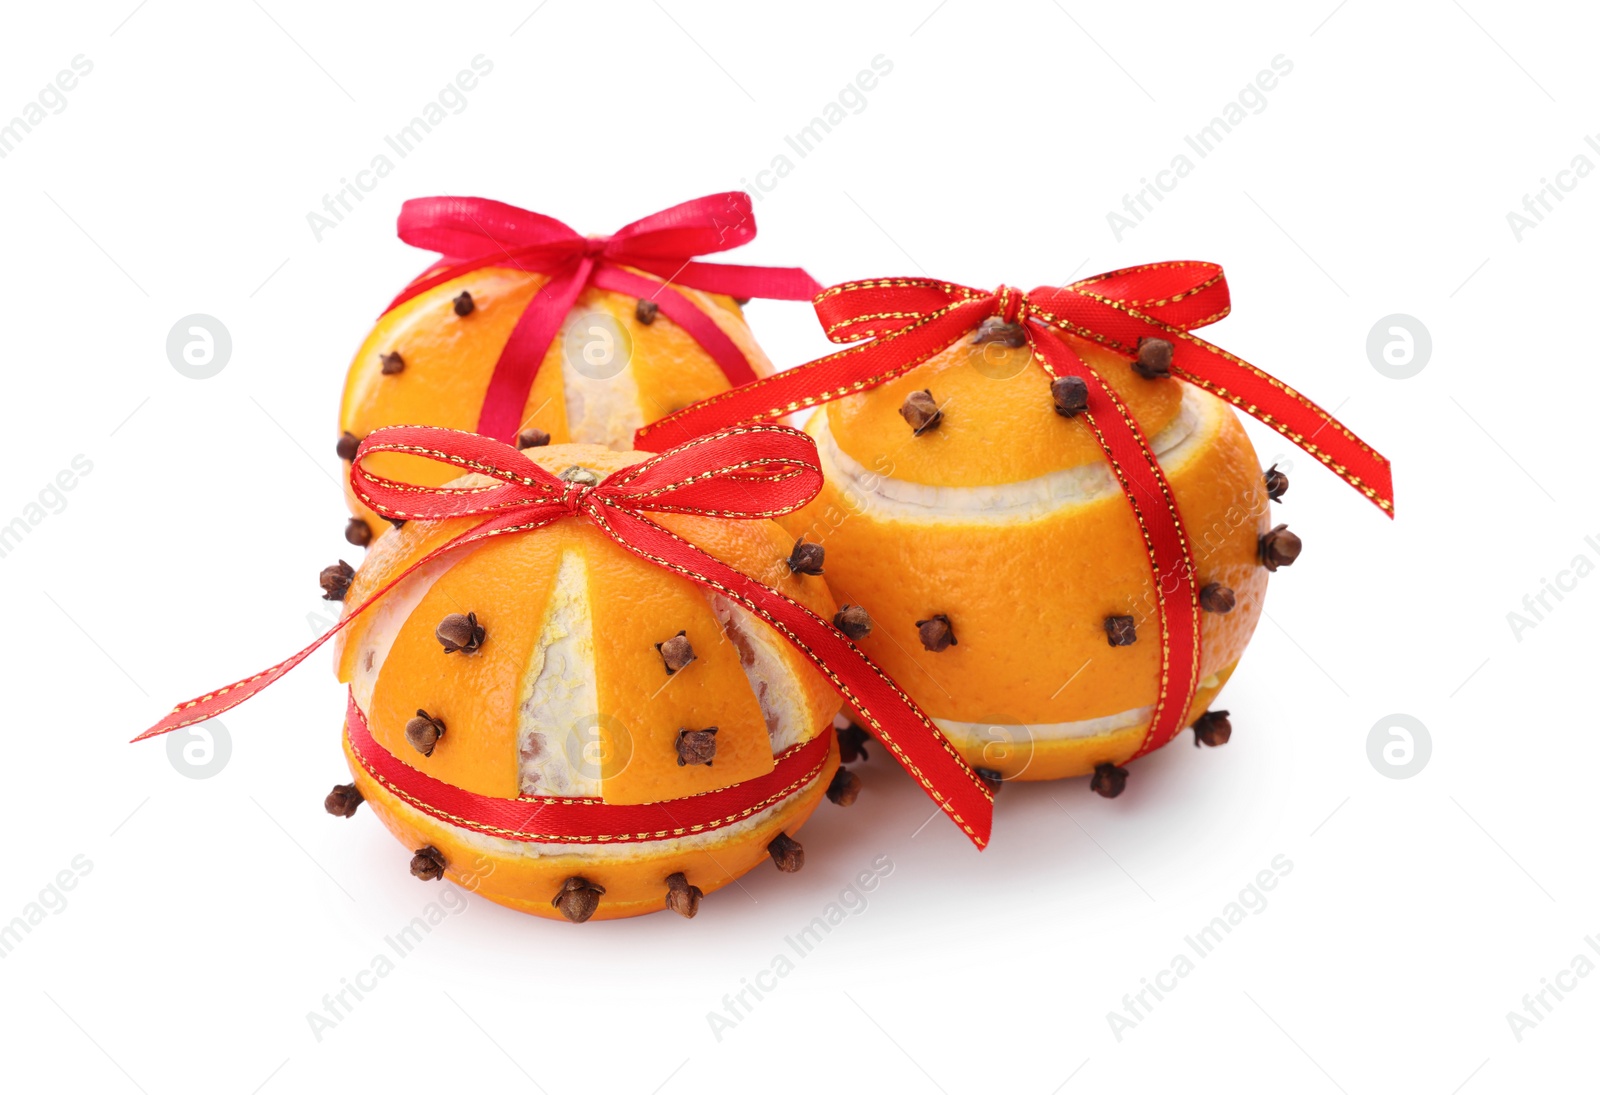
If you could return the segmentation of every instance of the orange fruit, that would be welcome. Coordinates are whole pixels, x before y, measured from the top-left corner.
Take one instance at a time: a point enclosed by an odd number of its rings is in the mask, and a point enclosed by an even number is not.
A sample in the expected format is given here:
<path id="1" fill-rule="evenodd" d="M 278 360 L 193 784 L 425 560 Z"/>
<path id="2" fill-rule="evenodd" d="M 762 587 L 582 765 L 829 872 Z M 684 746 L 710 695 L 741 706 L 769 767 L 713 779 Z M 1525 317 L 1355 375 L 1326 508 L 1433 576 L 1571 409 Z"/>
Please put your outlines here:
<path id="1" fill-rule="evenodd" d="M 347 377 L 339 414 L 340 450 L 348 466 L 354 442 L 383 425 L 432 425 L 474 431 L 496 362 L 530 299 L 548 282 L 547 275 L 490 266 L 473 271 L 419 294 L 381 317 L 354 356 Z M 692 337 L 662 312 L 643 323 L 636 298 L 590 286 L 583 290 L 546 352 L 524 409 L 521 428 L 547 432 L 552 443 L 584 442 L 631 450 L 634 430 L 688 404 L 730 388 L 720 368 Z M 771 374 L 772 366 L 751 335 L 739 305 L 730 297 L 676 287 L 734 342 L 759 376 Z M 414 483 L 439 486 L 454 473 L 442 465 L 383 454 L 371 460 L 371 471 L 384 476 L 403 466 Z M 353 518 L 346 536 L 362 545 L 386 531 L 389 525 L 351 495 L 347 482 L 346 496 Z M 453 302 L 464 292 L 470 294 L 472 311 L 460 316 Z"/>
<path id="2" fill-rule="evenodd" d="M 555 919 L 618 918 L 666 908 L 673 887 L 710 893 L 778 853 L 768 846 L 803 825 L 838 769 L 830 728 L 840 700 L 806 658 L 744 609 L 623 549 L 583 518 L 571 518 L 534 531 L 491 538 L 432 562 L 406 578 L 336 637 L 336 663 L 369 738 L 347 722 L 344 744 L 357 791 L 411 852 L 430 850 L 446 876 L 501 904 Z M 643 840 L 514 840 L 400 792 L 369 763 L 374 749 L 461 792 L 535 809 L 543 799 L 580 799 L 610 807 L 659 803 L 667 815 L 688 814 L 698 797 L 772 775 L 778 758 L 810 742 L 811 768 L 746 816 L 719 819 L 715 825 L 654 831 Z M 835 608 L 823 578 L 793 573 L 785 562 L 794 543 L 776 523 L 657 513 L 653 519 L 734 568 L 787 594 L 826 618 Z M 479 518 L 410 522 L 376 542 L 344 598 L 352 606 Z M 603 475 L 646 458 L 593 445 L 561 444 L 527 452 L 540 465 L 556 474 L 576 466 Z M 413 726 L 423 713 L 445 726 L 436 739 Z"/>
<path id="3" fill-rule="evenodd" d="M 780 519 L 788 530 L 826 546 L 830 587 L 841 604 L 861 604 L 875 624 L 860 644 L 923 707 L 972 765 L 1010 779 L 1052 779 L 1086 774 L 1126 761 L 1140 748 L 1157 694 L 1162 655 L 1151 573 L 1138 525 L 1087 423 L 1055 413 L 1047 380 L 1026 349 L 963 340 L 894 380 L 820 408 L 807 423 L 821 453 L 826 486 L 806 508 Z M 1267 582 L 1257 543 L 1268 530 L 1268 494 L 1256 456 L 1233 410 L 1214 396 L 1170 378 L 1146 379 L 1109 351 L 1079 347 L 1087 363 L 1106 378 L 1141 424 L 1175 493 L 1202 587 L 1216 586 L 1202 600 L 1216 610 L 1202 612 L 1201 685 L 1184 725 L 1201 715 L 1233 671 L 1258 621 Z M 1127 617 L 1129 645 L 1112 645 L 1114 617 Z M 912 428 L 936 406 L 941 419 L 918 435 Z"/>

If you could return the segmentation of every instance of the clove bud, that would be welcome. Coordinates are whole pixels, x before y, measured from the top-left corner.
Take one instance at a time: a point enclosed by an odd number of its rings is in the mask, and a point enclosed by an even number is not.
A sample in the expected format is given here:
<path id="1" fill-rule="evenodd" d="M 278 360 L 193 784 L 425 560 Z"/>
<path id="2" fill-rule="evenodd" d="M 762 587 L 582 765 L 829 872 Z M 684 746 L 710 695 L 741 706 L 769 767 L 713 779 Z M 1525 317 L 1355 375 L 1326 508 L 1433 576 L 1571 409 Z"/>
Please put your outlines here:
<path id="1" fill-rule="evenodd" d="M 1216 582 L 1212 582 L 1203 587 L 1199 594 L 1199 602 L 1202 609 L 1209 612 L 1224 614 L 1231 611 L 1236 606 L 1236 597 L 1233 589 Z"/>
<path id="2" fill-rule="evenodd" d="M 446 865 L 442 854 L 430 845 L 416 850 L 410 862 L 410 871 L 413 876 L 424 881 L 436 881 L 443 877 Z"/>
<path id="3" fill-rule="evenodd" d="M 1137 349 L 1137 355 L 1133 363 L 1134 372 L 1147 379 L 1155 379 L 1169 377 L 1174 347 L 1172 342 L 1161 338 L 1146 337 L 1140 339 Z"/>
<path id="4" fill-rule="evenodd" d="M 931 652 L 941 652 L 951 646 L 958 645 L 951 622 L 945 614 L 937 614 L 928 619 L 916 621 L 921 642 L 925 649 Z"/>
<path id="5" fill-rule="evenodd" d="M 1227 743 L 1231 736 L 1231 724 L 1228 711 L 1224 710 L 1206 712 L 1196 719 L 1192 726 L 1195 736 L 1195 744 L 1197 748 L 1202 744 L 1209 747 L 1219 746 Z"/>
<path id="6" fill-rule="evenodd" d="M 670 676 L 682 669 L 696 659 L 696 655 L 683 630 L 662 643 L 655 644 L 655 647 L 662 659 L 666 673 Z"/>
<path id="7" fill-rule="evenodd" d="M 1299 537 L 1288 530 L 1286 524 L 1279 524 L 1261 537 L 1258 544 L 1259 556 L 1262 563 L 1270 572 L 1275 572 L 1279 567 L 1291 565 L 1301 553 L 1302 543 Z"/>
<path id="8" fill-rule="evenodd" d="M 635 316 L 638 322 L 644 325 L 652 325 L 659 311 L 659 305 L 655 301 L 641 299 L 637 302 Z"/>
<path id="9" fill-rule="evenodd" d="M 853 804 L 859 795 L 862 783 L 858 775 L 841 766 L 836 771 L 826 791 L 827 798 L 834 804 L 847 807 Z"/>
<path id="10" fill-rule="evenodd" d="M 591 917 L 598 907 L 600 897 L 606 892 L 605 888 L 580 876 L 570 876 L 564 882 L 562 888 L 551 902 L 552 906 L 560 910 L 567 919 L 574 923 L 583 923 Z"/>
<path id="11" fill-rule="evenodd" d="M 1264 474 L 1264 482 L 1270 501 L 1279 502 L 1289 487 L 1289 477 L 1274 464 Z"/>
<path id="12" fill-rule="evenodd" d="M 347 523 L 344 533 L 344 537 L 350 544 L 360 547 L 366 547 L 372 541 L 372 532 L 366 521 L 358 517 L 351 517 Z"/>
<path id="13" fill-rule="evenodd" d="M 696 915 L 703 893 L 699 887 L 689 884 L 684 872 L 678 872 L 666 877 L 667 893 L 664 907 L 686 918 L 692 918 Z"/>
<path id="14" fill-rule="evenodd" d="M 1134 617 L 1115 615 L 1104 618 L 1104 627 L 1109 645 L 1113 647 L 1131 646 L 1136 640 L 1136 622 Z"/>
<path id="15" fill-rule="evenodd" d="M 1009 323 L 999 316 L 991 316 L 984 319 L 979 326 L 972 340 L 974 346 L 992 342 L 998 342 L 1009 348 L 1019 348 L 1027 344 L 1027 335 L 1023 326 L 1016 323 Z"/>
<path id="16" fill-rule="evenodd" d="M 319 583 L 323 591 L 323 600 L 340 601 L 344 600 L 355 574 L 354 568 L 341 559 L 334 565 L 323 568 L 319 575 Z"/>
<path id="17" fill-rule="evenodd" d="M 471 314 L 475 308 L 475 303 L 469 291 L 463 291 L 452 300 L 454 312 L 458 317 L 464 317 Z"/>
<path id="18" fill-rule="evenodd" d="M 364 798 L 360 791 L 352 784 L 335 785 L 325 798 L 324 803 L 325 809 L 330 815 L 347 818 L 353 816 Z"/>
<path id="19" fill-rule="evenodd" d="M 980 777 L 989 788 L 991 795 L 998 794 L 1004 779 L 1003 773 L 992 768 L 974 768 L 974 773 Z"/>
<path id="20" fill-rule="evenodd" d="M 898 411 L 913 429 L 914 435 L 920 436 L 926 432 L 938 428 L 942 421 L 942 412 L 931 394 L 930 389 L 909 394 Z"/>
<path id="21" fill-rule="evenodd" d="M 1125 788 L 1129 770 L 1109 763 L 1103 763 L 1096 766 L 1090 784 L 1091 790 L 1102 797 L 1114 798 L 1121 794 Z"/>
<path id="22" fill-rule="evenodd" d="M 821 544 L 801 540 L 797 540 L 786 562 L 791 572 L 815 576 L 822 576 L 825 550 Z"/>
<path id="23" fill-rule="evenodd" d="M 1088 388 L 1084 379 L 1074 376 L 1062 376 L 1051 380 L 1050 389 L 1055 411 L 1059 415 L 1070 418 L 1087 410 L 1088 406 Z"/>
<path id="24" fill-rule="evenodd" d="M 405 367 L 404 359 L 400 353 L 391 351 L 380 356 L 381 364 L 381 371 L 383 375 L 396 375 L 404 371 Z"/>
<path id="25" fill-rule="evenodd" d="M 478 651 L 486 637 L 485 628 L 479 624 L 475 612 L 466 614 L 452 613 L 443 618 L 436 628 L 436 638 L 441 644 L 446 654 L 458 652 L 472 654 Z"/>
<path id="26" fill-rule="evenodd" d="M 680 729 L 676 739 L 676 748 L 679 766 L 698 765 L 712 766 L 716 751 L 715 737 L 719 729 L 713 726 L 698 730 Z"/>
<path id="27" fill-rule="evenodd" d="M 833 617 L 833 625 L 852 641 L 858 642 L 870 634 L 873 624 L 869 614 L 859 605 L 845 604 Z"/>
<path id="28" fill-rule="evenodd" d="M 534 428 L 530 428 L 519 431 L 515 445 L 520 450 L 548 446 L 551 440 L 551 435 L 545 430 Z"/>
<path id="29" fill-rule="evenodd" d="M 558 478 L 566 482 L 591 487 L 598 485 L 600 478 L 596 472 L 580 465 L 573 465 L 564 469 L 558 474 Z"/>
<path id="30" fill-rule="evenodd" d="M 418 708 L 416 717 L 409 720 L 405 726 L 404 733 L 407 740 L 418 752 L 425 756 L 431 756 L 438 741 L 445 734 L 445 722 L 430 715 L 424 710 Z"/>
<path id="31" fill-rule="evenodd" d="M 357 453 L 361 439 L 356 437 L 353 433 L 346 431 L 341 434 L 336 446 L 336 453 L 340 459 L 348 461 L 353 460 Z"/>
<path id="32" fill-rule="evenodd" d="M 772 860 L 779 870 L 786 873 L 798 872 L 804 865 L 804 851 L 802 845 L 784 833 L 779 833 L 768 845 L 767 849 Z"/>
<path id="33" fill-rule="evenodd" d="M 869 759 L 866 749 L 866 744 L 869 739 L 867 731 L 853 722 L 837 733 L 837 738 L 841 763 L 846 764 Z"/>

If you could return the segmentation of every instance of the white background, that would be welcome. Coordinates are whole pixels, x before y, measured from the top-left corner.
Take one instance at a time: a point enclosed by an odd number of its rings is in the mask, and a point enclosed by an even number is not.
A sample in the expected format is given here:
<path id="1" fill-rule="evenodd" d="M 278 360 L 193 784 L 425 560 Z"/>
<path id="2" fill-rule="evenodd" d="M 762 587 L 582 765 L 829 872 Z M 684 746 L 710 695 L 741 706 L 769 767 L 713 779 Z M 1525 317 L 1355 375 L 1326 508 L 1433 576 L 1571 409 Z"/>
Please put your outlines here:
<path id="1" fill-rule="evenodd" d="M 93 467 L 0 563 L 5 677 L 0 923 L 22 913 L 78 855 L 92 868 L 0 964 L 0 1082 L 12 1090 L 362 1092 L 489 1086 L 510 1091 L 1143 1091 L 1466 1092 L 1591 1089 L 1600 976 L 1587 977 L 1518 1041 L 1507 1018 L 1600 934 L 1593 685 L 1599 579 L 1586 577 L 1519 639 L 1506 617 L 1581 554 L 1600 562 L 1600 511 L 1592 488 L 1594 250 L 1600 178 L 1588 177 L 1519 242 L 1505 218 L 1599 133 L 1592 20 L 1575 5 L 1436 0 L 1297 4 L 869 3 L 397 4 L 123 2 L 9 6 L 0 40 L 0 120 L 21 108 L 79 53 L 94 69 L 0 164 L 7 327 L 0 524 L 19 516 L 79 454 Z M 731 260 L 806 265 L 822 282 L 922 271 L 976 285 L 1038 285 L 1141 261 L 1203 257 L 1228 268 L 1236 312 L 1207 335 L 1317 398 L 1395 461 L 1399 519 L 1392 524 L 1333 476 L 1253 427 L 1262 460 L 1293 459 L 1293 486 L 1279 512 L 1307 542 L 1301 562 L 1278 576 L 1256 642 L 1225 695 L 1234 742 L 1198 752 L 1184 740 L 1135 766 L 1126 795 L 1101 801 L 1081 781 L 1005 788 L 990 851 L 974 853 L 878 751 L 854 809 L 823 807 L 804 831 L 805 872 L 760 871 L 708 900 L 693 923 L 668 915 L 572 928 L 470 900 L 318 1041 L 306 1020 L 441 891 L 407 875 L 405 854 L 369 814 L 331 820 L 320 799 L 344 774 L 337 743 L 343 699 L 323 655 L 226 720 L 232 755 L 211 779 L 188 778 L 161 743 L 124 744 L 174 702 L 278 660 L 318 627 L 317 570 L 344 554 L 334 421 L 346 360 L 391 294 L 429 260 L 393 237 L 396 209 L 410 195 L 475 193 L 538 209 L 594 233 L 698 194 L 738 187 L 787 151 L 794 169 L 755 205 L 761 238 Z M 479 53 L 495 67 L 453 114 L 318 243 L 305 219 Z M 1281 53 L 1294 70 L 1141 224 L 1116 240 L 1106 217 Z M 1120 1042 L 1106 1019 L 1279 854 L 1294 865 L 1269 898 Z M 869 900 L 719 1041 L 707 1020 L 880 855 L 894 868 Z M 167 330 L 191 312 L 216 316 L 232 332 L 232 358 L 213 380 L 186 380 L 167 361 Z M 1414 379 L 1386 379 L 1368 361 L 1368 330 L 1394 312 L 1427 325 L 1433 356 Z M 801 361 L 826 347 L 806 305 L 756 302 L 751 322 L 774 360 Z M 1369 759 L 1368 734 L 1394 712 L 1426 725 L 1432 755 L 1419 775 L 1394 780 Z M 803 160 L 784 145 L 881 53 L 894 70 Z"/>

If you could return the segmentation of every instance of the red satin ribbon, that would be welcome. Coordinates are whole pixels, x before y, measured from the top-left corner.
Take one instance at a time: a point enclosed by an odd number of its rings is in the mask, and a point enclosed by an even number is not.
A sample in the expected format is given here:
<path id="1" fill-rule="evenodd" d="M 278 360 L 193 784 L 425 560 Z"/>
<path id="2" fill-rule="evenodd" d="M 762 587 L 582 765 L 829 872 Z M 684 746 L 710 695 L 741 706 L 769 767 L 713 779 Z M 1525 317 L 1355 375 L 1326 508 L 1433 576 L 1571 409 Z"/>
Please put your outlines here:
<path id="1" fill-rule="evenodd" d="M 459 197 L 416 198 L 403 203 L 397 232 L 407 244 L 440 252 L 442 257 L 393 300 L 388 310 L 443 283 L 483 267 L 498 266 L 551 275 L 524 310 L 497 362 L 480 415 L 476 432 L 510 442 L 520 429 L 527 400 L 548 348 L 582 290 L 589 285 L 655 301 L 662 313 L 685 330 L 714 359 L 732 385 L 756 379 L 746 357 L 718 325 L 671 284 L 744 298 L 807 300 L 822 289 L 803 269 L 699 263 L 694 256 L 727 250 L 753 240 L 756 232 L 749 196 L 738 191 L 697 198 L 635 221 L 609 236 L 585 237 L 554 218 L 487 199 Z M 660 280 L 638 275 L 640 269 Z"/>
<path id="2" fill-rule="evenodd" d="M 1089 389 L 1088 411 L 1078 416 L 1095 435 L 1136 518 L 1149 559 L 1162 647 L 1162 674 L 1154 712 L 1137 757 L 1162 746 L 1182 727 L 1198 687 L 1200 648 L 1198 592 L 1193 558 L 1174 496 L 1144 433 L 1112 387 L 1073 348 L 1090 343 L 1132 359 L 1142 337 L 1162 338 L 1174 343 L 1171 375 L 1203 388 L 1269 425 L 1330 468 L 1392 518 L 1393 494 L 1389 462 L 1317 404 L 1258 368 L 1189 332 L 1227 316 L 1231 306 L 1222 267 L 1205 262 L 1171 262 L 1132 267 L 1090 277 L 1062 288 L 1042 287 L 1027 293 L 1004 285 L 992 292 L 917 277 L 870 280 L 834 285 L 815 298 L 817 314 L 832 342 L 861 344 L 702 401 L 637 431 L 636 446 L 648 449 L 675 444 L 705 432 L 775 418 L 878 386 L 920 365 L 955 343 L 991 315 L 1023 326 L 1034 359 L 1049 377 L 1082 377 Z"/>
<path id="3" fill-rule="evenodd" d="M 981 848 L 988 842 L 993 804 L 991 792 L 914 702 L 848 638 L 804 605 L 725 564 L 651 520 L 648 513 L 680 513 L 728 519 L 766 519 L 794 511 L 815 496 L 823 481 L 814 442 L 801 432 L 779 425 L 750 425 L 710 434 L 610 474 L 594 486 L 562 481 L 511 446 L 487 437 L 437 427 L 399 426 L 376 429 L 361 443 L 351 467 L 351 485 L 363 502 L 382 516 L 404 520 L 476 517 L 480 522 L 421 558 L 345 613 L 337 625 L 295 655 L 263 672 L 180 705 L 134 741 L 141 740 L 220 715 L 280 678 L 415 570 L 443 555 L 494 536 L 529 532 L 568 518 L 585 518 L 622 547 L 651 563 L 723 595 L 761 618 L 811 661 L 940 807 Z M 499 480 L 491 485 L 424 487 L 372 475 L 363 463 L 383 451 L 422 457 Z"/>
<path id="4" fill-rule="evenodd" d="M 739 784 L 669 802 L 617 806 L 596 798 L 525 796 L 509 799 L 481 795 L 430 777 L 386 750 L 372 737 L 365 717 L 351 694 L 348 704 L 346 730 L 353 753 L 367 774 L 406 803 L 446 823 L 504 839 L 527 842 L 603 844 L 654 841 L 714 831 L 739 822 L 780 803 L 810 785 L 825 767 L 834 734 L 830 726 L 808 742 L 794 745 L 775 758 L 772 771 Z"/>

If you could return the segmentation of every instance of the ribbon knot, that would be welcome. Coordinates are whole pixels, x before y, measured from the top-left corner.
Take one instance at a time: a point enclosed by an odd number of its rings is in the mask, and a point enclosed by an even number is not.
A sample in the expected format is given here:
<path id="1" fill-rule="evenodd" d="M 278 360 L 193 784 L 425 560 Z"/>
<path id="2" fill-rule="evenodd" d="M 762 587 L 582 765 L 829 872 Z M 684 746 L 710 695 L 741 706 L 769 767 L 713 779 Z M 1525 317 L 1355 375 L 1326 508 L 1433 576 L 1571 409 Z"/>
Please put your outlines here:
<path id="1" fill-rule="evenodd" d="M 348 606 L 339 623 L 298 653 L 266 671 L 180 705 L 135 741 L 220 716 L 282 676 L 418 569 L 443 556 L 496 536 L 530 533 L 564 519 L 586 519 L 604 535 L 645 562 L 693 582 L 752 613 L 793 645 L 836 689 L 939 806 L 981 848 L 988 841 L 993 795 L 916 704 L 843 633 L 797 600 L 729 566 L 650 518 L 652 513 L 684 514 L 721 519 L 761 520 L 792 512 L 811 500 L 823 484 L 816 444 L 806 434 L 782 425 L 756 424 L 719 431 L 613 472 L 593 483 L 552 474 L 514 447 L 484 436 L 436 427 L 398 426 L 376 429 L 360 444 L 351 466 L 351 488 L 364 503 L 385 518 L 406 519 L 478 518 L 475 524 L 393 576 L 358 604 Z M 401 453 L 448 465 L 479 477 L 434 488 L 385 478 L 368 471 L 366 461 L 377 453 Z M 577 467 L 592 481 L 596 473 Z"/>
<path id="2" fill-rule="evenodd" d="M 609 235 L 583 236 L 556 218 L 481 198 L 439 197 L 408 200 L 401 209 L 397 232 L 407 244 L 439 252 L 441 257 L 392 301 L 388 311 L 424 292 L 483 267 L 500 267 L 548 275 L 548 281 L 526 306 L 496 362 L 476 428 L 478 433 L 510 442 L 522 426 L 527 400 L 548 349 L 583 290 L 590 286 L 651 300 L 666 317 L 685 330 L 718 365 L 731 386 L 753 381 L 756 376 L 743 352 L 713 319 L 673 286 L 745 298 L 808 300 L 822 288 L 802 269 L 701 263 L 696 257 L 735 248 L 755 238 L 756 230 L 749 195 L 737 191 L 703 197 L 642 218 Z"/>
<path id="3" fill-rule="evenodd" d="M 1028 296 L 1025 292 L 1002 283 L 995 291 L 995 315 L 1008 324 L 1017 324 L 1019 316 L 1026 313 L 1028 306 Z"/>

